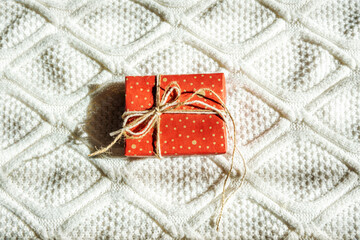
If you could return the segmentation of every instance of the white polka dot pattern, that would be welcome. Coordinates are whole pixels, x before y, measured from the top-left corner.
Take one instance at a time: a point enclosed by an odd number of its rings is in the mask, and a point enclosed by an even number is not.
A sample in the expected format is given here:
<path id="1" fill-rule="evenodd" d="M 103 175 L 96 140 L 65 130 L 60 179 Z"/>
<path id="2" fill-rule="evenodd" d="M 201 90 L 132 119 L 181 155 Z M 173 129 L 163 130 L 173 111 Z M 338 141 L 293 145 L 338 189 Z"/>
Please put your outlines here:
<path id="1" fill-rule="evenodd" d="M 225 123 L 221 117 L 214 114 L 170 113 L 166 112 L 160 115 L 159 129 L 151 127 L 145 135 L 138 139 L 126 139 L 125 152 L 125 156 L 149 156 L 153 155 L 155 150 L 153 145 L 158 139 L 153 137 L 153 134 L 159 134 L 160 148 L 159 150 L 163 156 L 184 155 L 196 155 L 219 154 L 226 153 L 227 149 L 226 127 Z M 215 94 L 223 101 L 225 101 L 225 81 L 223 73 L 215 73 L 213 74 L 168 75 L 161 75 L 159 80 L 160 96 L 161 100 L 165 93 L 165 89 L 174 82 L 178 83 L 181 93 L 178 100 L 179 103 L 185 102 L 195 92 L 200 89 L 205 88 L 209 89 L 213 91 L 204 93 L 203 98 L 194 95 L 190 101 L 199 101 L 220 110 L 224 109 L 214 95 Z M 126 76 L 126 109 L 128 112 L 149 110 L 153 108 L 156 100 L 153 90 L 154 90 L 156 76 Z M 209 109 L 198 103 L 181 106 L 175 110 L 183 110 L 188 111 Z M 139 131 L 145 126 L 146 122 L 141 126 L 136 127 L 135 131 Z M 169 99 L 168 103 L 171 103 Z"/>

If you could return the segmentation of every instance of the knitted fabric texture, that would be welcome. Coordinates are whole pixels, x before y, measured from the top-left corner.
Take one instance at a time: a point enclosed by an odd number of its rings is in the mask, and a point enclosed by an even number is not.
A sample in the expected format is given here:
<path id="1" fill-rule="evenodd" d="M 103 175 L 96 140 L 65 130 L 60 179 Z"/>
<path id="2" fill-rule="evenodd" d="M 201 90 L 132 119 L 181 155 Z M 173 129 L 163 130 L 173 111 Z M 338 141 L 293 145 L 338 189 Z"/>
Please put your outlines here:
<path id="1" fill-rule="evenodd" d="M 311 239 L 360 239 L 360 67 L 360 2 L 354 0 L 78 0 L 0 0 L 0 239 Z M 111 156 L 88 158 L 88 154 L 114 140 L 107 134 L 121 128 L 124 102 L 124 76 L 144 75 L 208 73 L 224 72 L 227 80 L 227 106 L 235 119 L 238 148 L 245 154 L 248 172 L 243 187 L 234 194 L 225 207 L 219 231 L 216 231 L 216 220 L 224 181 L 230 166 L 230 153 L 224 155 L 129 159 L 124 156 L 122 144 L 114 145 Z M 238 186 L 243 169 L 240 161 L 236 161 L 227 189 L 228 193 Z"/>

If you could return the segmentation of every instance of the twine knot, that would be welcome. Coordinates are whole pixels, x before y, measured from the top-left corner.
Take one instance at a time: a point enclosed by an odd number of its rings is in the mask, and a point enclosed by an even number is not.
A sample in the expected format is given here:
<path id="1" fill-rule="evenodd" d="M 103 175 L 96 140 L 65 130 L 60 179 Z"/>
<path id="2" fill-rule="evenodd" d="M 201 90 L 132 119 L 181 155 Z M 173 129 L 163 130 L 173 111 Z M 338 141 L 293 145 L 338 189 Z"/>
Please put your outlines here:
<path id="1" fill-rule="evenodd" d="M 155 107 L 155 113 L 160 115 L 161 113 L 160 107 Z"/>

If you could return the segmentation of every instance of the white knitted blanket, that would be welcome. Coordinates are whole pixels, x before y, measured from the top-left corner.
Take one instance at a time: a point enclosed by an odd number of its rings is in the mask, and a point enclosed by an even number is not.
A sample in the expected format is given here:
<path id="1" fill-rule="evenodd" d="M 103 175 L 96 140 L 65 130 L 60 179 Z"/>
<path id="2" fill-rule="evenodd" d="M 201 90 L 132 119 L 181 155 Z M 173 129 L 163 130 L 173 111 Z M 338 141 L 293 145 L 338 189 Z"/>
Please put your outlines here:
<path id="1" fill-rule="evenodd" d="M 360 239 L 360 190 L 359 186 L 360 156 L 360 0 L 60 0 L 0 0 L 0 239 L 294 239 Z M 204 73 L 224 71 L 227 81 L 227 105 L 235 117 L 238 144 L 247 161 L 248 171 L 244 186 L 235 193 L 226 205 L 218 233 L 215 225 L 224 180 L 229 168 L 229 155 L 131 159 L 124 157 L 121 143 L 112 149 L 112 156 L 89 158 L 88 154 L 96 148 L 107 144 L 113 139 L 107 134 L 121 127 L 120 118 L 124 104 L 124 75 Z M 227 188 L 228 192 L 237 186 L 243 170 L 237 156 L 235 169 Z"/>

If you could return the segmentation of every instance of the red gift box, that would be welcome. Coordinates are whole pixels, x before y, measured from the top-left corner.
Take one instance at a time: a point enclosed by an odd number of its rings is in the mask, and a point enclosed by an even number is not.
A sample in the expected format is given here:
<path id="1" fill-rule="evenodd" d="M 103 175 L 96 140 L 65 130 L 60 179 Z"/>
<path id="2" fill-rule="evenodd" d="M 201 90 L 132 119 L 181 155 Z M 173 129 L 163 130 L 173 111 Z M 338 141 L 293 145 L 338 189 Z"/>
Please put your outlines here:
<path id="1" fill-rule="evenodd" d="M 200 104 L 195 103 L 190 105 L 184 105 L 176 108 L 182 112 L 175 113 L 169 112 L 160 113 L 159 118 L 159 125 L 155 124 L 151 128 L 145 135 L 138 139 L 126 138 L 125 143 L 125 156 L 148 156 L 155 155 L 159 150 L 161 156 L 179 155 L 224 154 L 227 149 L 226 126 L 223 118 L 216 113 L 207 114 L 196 112 L 191 112 L 208 109 Z M 130 113 L 135 112 L 148 111 L 157 106 L 157 101 L 163 98 L 164 92 L 169 85 L 176 83 L 181 90 L 181 94 L 177 102 L 182 102 L 189 98 L 197 90 L 206 88 L 210 89 L 219 96 L 224 103 L 225 101 L 225 81 L 223 73 L 216 73 L 212 74 L 172 75 L 150 76 L 126 76 L 126 111 Z M 197 100 L 205 103 L 219 110 L 224 110 L 214 94 L 210 92 L 205 92 L 204 97 L 195 95 L 191 100 Z M 169 102 L 175 93 L 173 92 L 169 97 Z M 146 126 L 146 120 L 142 126 Z M 159 96 L 156 95 L 159 89 Z"/>

